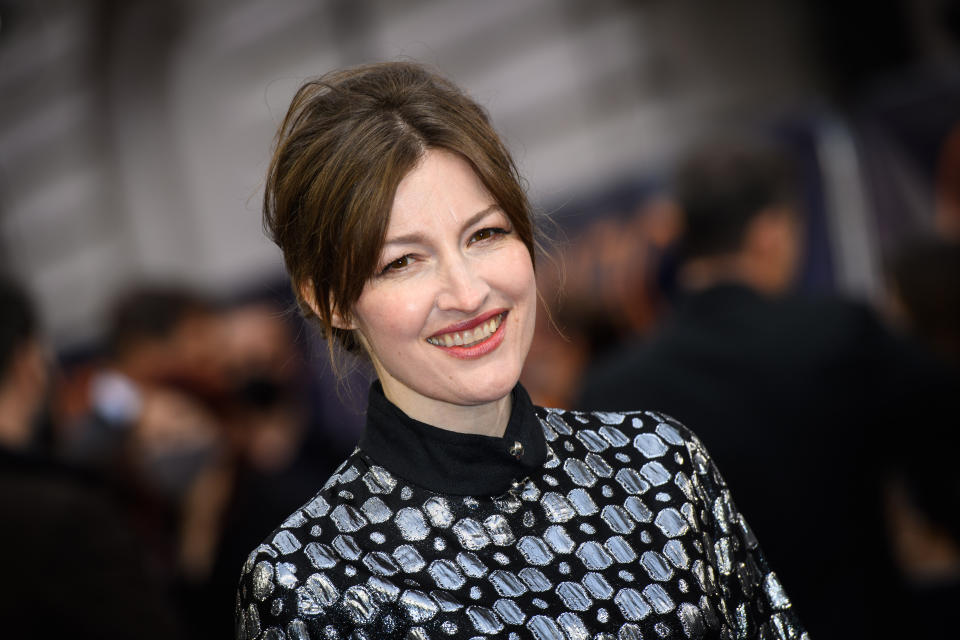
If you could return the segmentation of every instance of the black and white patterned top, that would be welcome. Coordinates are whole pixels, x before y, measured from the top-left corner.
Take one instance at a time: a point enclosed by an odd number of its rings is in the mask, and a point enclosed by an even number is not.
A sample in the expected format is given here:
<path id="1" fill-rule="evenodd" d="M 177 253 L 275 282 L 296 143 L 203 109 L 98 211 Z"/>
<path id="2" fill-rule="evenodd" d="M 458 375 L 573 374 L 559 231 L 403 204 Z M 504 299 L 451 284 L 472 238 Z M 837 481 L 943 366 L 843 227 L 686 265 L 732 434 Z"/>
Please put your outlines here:
<path id="1" fill-rule="evenodd" d="M 246 559 L 238 594 L 236 626 L 237 639 L 358 639 L 533 638 L 540 640 L 611 640 L 677 638 L 807 638 L 790 603 L 702 444 L 682 426 L 657 412 L 583 413 L 533 407 L 520 385 L 513 392 L 513 411 L 503 438 L 454 433 L 412 420 L 391 404 L 376 384 L 370 395 L 367 430 L 359 446 L 312 500 L 296 511 Z"/>

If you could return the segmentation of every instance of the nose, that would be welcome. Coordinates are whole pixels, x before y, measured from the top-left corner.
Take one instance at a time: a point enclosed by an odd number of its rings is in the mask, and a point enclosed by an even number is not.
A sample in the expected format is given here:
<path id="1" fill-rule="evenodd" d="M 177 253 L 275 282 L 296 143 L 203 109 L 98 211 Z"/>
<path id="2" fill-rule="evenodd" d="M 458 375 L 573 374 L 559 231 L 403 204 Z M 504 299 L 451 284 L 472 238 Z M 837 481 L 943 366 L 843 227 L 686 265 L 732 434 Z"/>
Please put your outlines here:
<path id="1" fill-rule="evenodd" d="M 484 303 L 490 291 L 490 286 L 478 271 L 477 266 L 461 255 L 454 259 L 446 261 L 442 271 L 442 280 L 436 301 L 437 307 L 443 310 L 450 310 L 468 312 L 478 310 Z"/>

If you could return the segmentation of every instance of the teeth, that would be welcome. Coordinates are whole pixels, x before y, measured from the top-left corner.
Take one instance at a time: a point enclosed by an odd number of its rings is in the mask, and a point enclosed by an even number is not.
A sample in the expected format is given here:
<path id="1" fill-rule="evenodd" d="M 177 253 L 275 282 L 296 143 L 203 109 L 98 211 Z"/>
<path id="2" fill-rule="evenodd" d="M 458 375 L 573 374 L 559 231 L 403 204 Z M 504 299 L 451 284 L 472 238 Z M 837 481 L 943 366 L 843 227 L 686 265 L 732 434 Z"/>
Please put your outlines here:
<path id="1" fill-rule="evenodd" d="M 439 346 L 444 346 L 448 347 L 457 346 L 470 346 L 475 343 L 483 341 L 495 332 L 503 320 L 504 314 L 498 314 L 477 327 L 460 332 L 453 332 L 426 339 L 430 343 Z"/>

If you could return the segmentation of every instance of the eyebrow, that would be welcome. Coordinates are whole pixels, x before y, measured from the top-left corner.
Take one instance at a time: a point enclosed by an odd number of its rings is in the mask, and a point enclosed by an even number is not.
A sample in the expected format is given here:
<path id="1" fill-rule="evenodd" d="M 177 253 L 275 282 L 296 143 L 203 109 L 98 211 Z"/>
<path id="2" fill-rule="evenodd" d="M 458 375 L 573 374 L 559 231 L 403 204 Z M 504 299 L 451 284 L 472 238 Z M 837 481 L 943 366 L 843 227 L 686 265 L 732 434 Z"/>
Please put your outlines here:
<path id="1" fill-rule="evenodd" d="M 424 242 L 426 238 L 423 233 L 416 231 L 414 232 L 391 238 L 385 239 L 384 246 L 394 244 L 415 244 Z M 497 204 L 491 204 L 491 205 L 476 213 L 466 220 L 463 226 L 464 229 L 469 227 L 476 223 L 495 211 L 500 211 L 503 209 Z"/>

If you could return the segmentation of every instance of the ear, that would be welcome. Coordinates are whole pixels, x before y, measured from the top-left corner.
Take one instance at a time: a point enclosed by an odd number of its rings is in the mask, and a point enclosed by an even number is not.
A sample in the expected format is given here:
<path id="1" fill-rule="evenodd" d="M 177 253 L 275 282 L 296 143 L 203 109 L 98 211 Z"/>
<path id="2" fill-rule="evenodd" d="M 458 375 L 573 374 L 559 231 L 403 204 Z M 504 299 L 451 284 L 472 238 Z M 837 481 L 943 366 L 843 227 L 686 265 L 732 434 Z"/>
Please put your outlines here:
<path id="1" fill-rule="evenodd" d="M 300 284 L 299 289 L 302 298 L 318 318 L 322 317 L 317 304 L 316 305 L 315 287 L 311 278 L 308 278 Z M 333 328 L 348 330 L 353 330 L 357 328 L 356 324 L 349 318 L 334 310 L 331 315 L 331 324 Z M 331 308 L 335 307 L 334 306 L 331 299 Z"/>
<path id="2" fill-rule="evenodd" d="M 331 320 L 331 325 L 335 328 L 346 330 L 353 330 L 357 329 L 357 325 L 350 319 L 333 310 Z"/>

